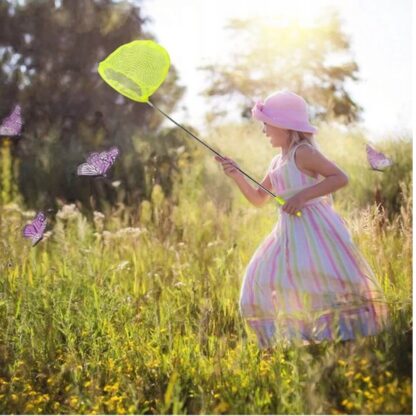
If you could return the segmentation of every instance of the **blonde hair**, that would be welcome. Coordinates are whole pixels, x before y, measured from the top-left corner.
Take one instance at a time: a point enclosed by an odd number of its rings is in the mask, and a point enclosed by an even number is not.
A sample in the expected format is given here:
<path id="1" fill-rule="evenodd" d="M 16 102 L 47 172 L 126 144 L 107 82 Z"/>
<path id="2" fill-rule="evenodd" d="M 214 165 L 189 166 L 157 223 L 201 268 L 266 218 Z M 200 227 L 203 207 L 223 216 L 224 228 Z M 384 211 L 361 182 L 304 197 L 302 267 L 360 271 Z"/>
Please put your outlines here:
<path id="1" fill-rule="evenodd" d="M 304 142 L 308 143 L 309 144 L 313 147 L 319 150 L 318 144 L 317 144 L 313 133 L 310 133 L 293 130 L 288 130 L 290 141 L 289 150 L 288 148 L 288 153 L 298 144 Z"/>

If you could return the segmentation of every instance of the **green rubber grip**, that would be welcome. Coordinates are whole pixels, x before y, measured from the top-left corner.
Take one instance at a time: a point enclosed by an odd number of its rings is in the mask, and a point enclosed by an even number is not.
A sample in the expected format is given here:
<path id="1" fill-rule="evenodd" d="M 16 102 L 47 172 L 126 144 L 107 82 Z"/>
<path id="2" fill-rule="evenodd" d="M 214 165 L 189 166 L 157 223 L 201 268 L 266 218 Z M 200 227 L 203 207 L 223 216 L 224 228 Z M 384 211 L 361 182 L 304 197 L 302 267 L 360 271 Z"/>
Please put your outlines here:
<path id="1" fill-rule="evenodd" d="M 278 196 L 275 197 L 275 198 L 278 203 L 283 206 L 286 202 L 282 197 Z M 301 217 L 302 215 L 301 211 L 297 211 L 296 214 L 296 216 Z"/>

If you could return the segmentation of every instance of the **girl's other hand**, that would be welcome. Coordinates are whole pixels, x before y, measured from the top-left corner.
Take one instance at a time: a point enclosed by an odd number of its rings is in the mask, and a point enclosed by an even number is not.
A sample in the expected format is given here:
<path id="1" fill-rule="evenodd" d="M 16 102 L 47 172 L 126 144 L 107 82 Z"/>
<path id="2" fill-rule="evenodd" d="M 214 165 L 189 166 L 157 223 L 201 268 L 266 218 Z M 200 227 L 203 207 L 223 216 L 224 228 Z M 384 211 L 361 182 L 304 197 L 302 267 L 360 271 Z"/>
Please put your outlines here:
<path id="1" fill-rule="evenodd" d="M 287 199 L 286 203 L 282 206 L 282 210 L 287 213 L 290 214 L 295 215 L 297 211 L 302 209 L 305 205 L 306 201 L 301 192 L 300 192 L 295 195 L 288 199 Z"/>
<path id="2" fill-rule="evenodd" d="M 232 178 L 234 178 L 238 177 L 242 175 L 240 171 L 237 168 L 238 165 L 231 159 L 226 157 L 220 158 L 222 157 L 216 156 L 215 155 L 215 160 L 222 164 L 222 167 L 226 175 Z"/>

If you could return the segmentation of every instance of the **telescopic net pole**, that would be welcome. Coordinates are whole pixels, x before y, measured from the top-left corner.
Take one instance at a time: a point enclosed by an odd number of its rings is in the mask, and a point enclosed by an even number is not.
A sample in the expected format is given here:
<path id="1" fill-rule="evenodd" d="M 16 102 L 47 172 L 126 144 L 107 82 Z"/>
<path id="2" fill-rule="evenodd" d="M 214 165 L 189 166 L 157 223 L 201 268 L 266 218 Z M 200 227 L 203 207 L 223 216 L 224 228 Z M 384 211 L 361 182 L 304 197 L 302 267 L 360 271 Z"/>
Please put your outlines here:
<path id="1" fill-rule="evenodd" d="M 202 140 L 200 139 L 190 131 L 186 128 L 177 122 L 159 108 L 154 104 L 149 101 L 148 100 L 148 104 L 153 108 L 157 110 L 163 115 L 176 125 L 182 129 L 191 136 L 218 156 L 222 159 L 224 159 L 224 157 L 218 152 Z M 262 188 L 262 189 L 275 198 L 277 198 L 277 196 L 262 185 L 242 170 L 239 167 L 235 166 L 237 170 L 238 170 L 248 178 Z"/>

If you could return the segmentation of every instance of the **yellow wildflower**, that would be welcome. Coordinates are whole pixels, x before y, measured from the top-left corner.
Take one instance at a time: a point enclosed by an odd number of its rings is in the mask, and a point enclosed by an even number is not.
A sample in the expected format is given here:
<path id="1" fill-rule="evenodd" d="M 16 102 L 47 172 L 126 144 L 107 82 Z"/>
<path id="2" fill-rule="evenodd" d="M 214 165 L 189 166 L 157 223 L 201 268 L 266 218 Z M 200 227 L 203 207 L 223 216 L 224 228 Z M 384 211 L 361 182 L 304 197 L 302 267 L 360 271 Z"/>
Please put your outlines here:
<path id="1" fill-rule="evenodd" d="M 120 414 L 125 414 L 126 412 L 126 411 L 122 405 L 119 405 L 117 408 L 117 414 L 122 415 Z"/>
<path id="2" fill-rule="evenodd" d="M 134 405 L 130 405 L 128 409 L 128 413 L 135 413 L 136 411 L 136 407 Z"/>
<path id="3" fill-rule="evenodd" d="M 69 402 L 70 406 L 74 406 L 73 407 L 77 405 L 79 402 L 78 398 L 75 396 L 71 396 Z"/>

